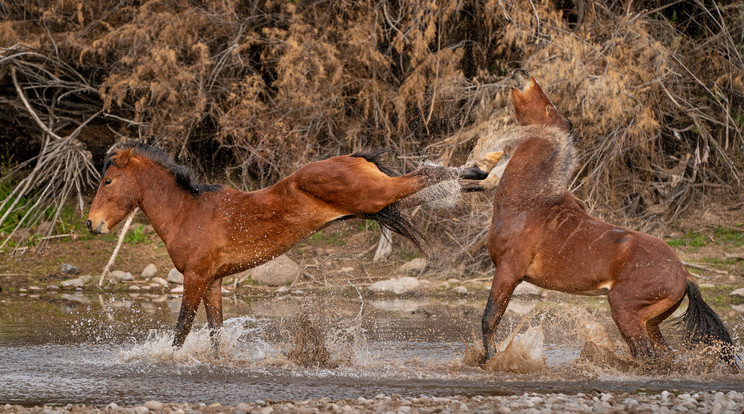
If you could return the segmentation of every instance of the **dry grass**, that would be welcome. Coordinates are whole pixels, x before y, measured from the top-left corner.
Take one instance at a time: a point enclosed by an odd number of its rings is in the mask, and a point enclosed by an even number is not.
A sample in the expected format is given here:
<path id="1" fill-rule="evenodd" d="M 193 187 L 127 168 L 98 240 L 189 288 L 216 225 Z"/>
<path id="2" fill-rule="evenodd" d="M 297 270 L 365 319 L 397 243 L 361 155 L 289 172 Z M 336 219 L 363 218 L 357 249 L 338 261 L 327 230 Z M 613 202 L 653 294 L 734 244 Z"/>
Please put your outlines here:
<path id="1" fill-rule="evenodd" d="M 401 169 L 410 170 L 425 156 L 452 165 L 463 162 L 483 126 L 512 122 L 504 78 L 515 68 L 523 66 L 539 79 L 547 92 L 575 124 L 581 157 L 571 188 L 599 215 L 638 226 L 671 220 L 710 197 L 740 201 L 744 140 L 744 4 L 725 5 L 699 0 L 681 2 L 553 1 L 347 1 L 224 0 L 207 2 L 138 0 L 109 1 L 49 0 L 23 3 L 0 0 L 0 117 L 10 128 L 0 134 L 0 141 L 44 153 L 52 132 L 74 147 L 66 176 L 78 191 L 96 177 L 87 170 L 86 148 L 96 155 L 121 136 L 133 136 L 165 148 L 181 162 L 226 174 L 227 180 L 244 188 L 268 184 L 306 162 L 366 147 L 388 147 L 397 152 Z M 426 226 L 438 229 L 430 239 L 444 246 L 458 246 L 478 264 L 478 244 L 491 211 L 487 197 L 479 197 L 452 217 L 438 213 L 426 215 Z M 10 77 L 12 67 L 31 104 L 23 105 Z M 33 181 L 36 191 L 43 192 L 49 183 Z M 40 123 L 31 117 L 28 105 L 39 115 Z"/>

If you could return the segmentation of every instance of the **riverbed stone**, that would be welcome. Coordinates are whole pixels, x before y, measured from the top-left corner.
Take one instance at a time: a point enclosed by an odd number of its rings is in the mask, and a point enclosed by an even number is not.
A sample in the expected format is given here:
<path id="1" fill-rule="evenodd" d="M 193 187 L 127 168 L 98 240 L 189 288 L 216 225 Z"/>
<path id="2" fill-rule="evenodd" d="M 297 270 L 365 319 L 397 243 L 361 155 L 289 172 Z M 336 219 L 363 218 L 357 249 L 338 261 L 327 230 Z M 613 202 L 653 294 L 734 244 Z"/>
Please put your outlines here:
<path id="1" fill-rule="evenodd" d="M 184 290 L 183 286 L 178 286 L 170 290 L 170 293 L 173 294 L 182 294 Z"/>
<path id="2" fill-rule="evenodd" d="M 237 410 L 245 412 L 250 412 L 253 408 L 254 407 L 250 405 L 245 403 L 239 403 L 236 407 Z"/>
<path id="3" fill-rule="evenodd" d="M 175 268 L 172 268 L 169 272 L 166 279 L 168 282 L 178 284 L 183 284 L 184 280 L 184 277 L 182 273 Z"/>
<path id="4" fill-rule="evenodd" d="M 738 288 L 730 293 L 730 296 L 740 298 L 744 298 L 744 288 Z"/>
<path id="5" fill-rule="evenodd" d="M 280 286 L 288 284 L 294 281 L 300 275 L 301 271 L 300 266 L 286 255 L 282 255 L 264 264 L 249 270 L 250 275 L 252 279 L 263 285 L 272 286 Z"/>
<path id="6" fill-rule="evenodd" d="M 71 264 L 67 263 L 64 263 L 60 265 L 60 271 L 62 274 L 74 276 L 80 274 L 81 272 L 79 268 Z"/>
<path id="7" fill-rule="evenodd" d="M 154 264 L 150 263 L 145 267 L 141 273 L 141 277 L 145 279 L 149 279 L 153 277 L 157 274 L 157 268 Z"/>
<path id="8" fill-rule="evenodd" d="M 419 398 L 403 397 L 399 394 L 379 395 L 374 399 L 361 398 L 345 400 L 335 400 L 327 397 L 283 402 L 257 401 L 255 405 L 243 404 L 232 407 L 215 404 L 177 403 L 162 404 L 162 410 L 156 410 L 149 401 L 143 406 L 118 406 L 111 403 L 103 412 L 125 414 L 170 413 L 174 414 L 259 413 L 277 413 L 292 412 L 306 414 L 321 412 L 371 412 L 392 414 L 450 412 L 509 413 L 514 412 L 534 414 L 556 412 L 605 413 L 639 412 L 660 413 L 683 412 L 703 412 L 738 413 L 744 408 L 736 399 L 742 400 L 740 393 L 735 391 L 722 394 L 714 392 L 695 393 L 695 397 L 681 394 L 675 397 L 673 392 L 666 394 L 617 392 L 610 399 L 606 392 L 593 395 L 578 393 L 574 395 L 527 393 L 503 396 L 471 396 L 429 397 L 423 396 Z M 0 405 L 0 412 L 6 411 L 15 414 L 62 414 L 66 413 L 91 414 L 100 412 L 97 407 L 68 405 L 64 407 L 41 406 L 31 407 Z"/>
<path id="9" fill-rule="evenodd" d="M 160 277 L 153 277 L 151 280 L 152 283 L 157 285 L 162 288 L 167 288 L 169 285 L 168 281 Z"/>
<path id="10" fill-rule="evenodd" d="M 406 263 L 405 263 L 398 268 L 399 272 L 405 274 L 414 274 L 418 275 L 424 272 L 428 266 L 428 261 L 424 258 L 416 258 Z"/>
<path id="11" fill-rule="evenodd" d="M 159 411 L 163 409 L 163 405 L 160 401 L 151 400 L 146 402 L 145 403 L 145 407 L 153 411 Z"/>
<path id="12" fill-rule="evenodd" d="M 453 289 L 453 290 L 455 293 L 462 294 L 467 294 L 468 291 L 466 287 L 462 286 L 458 286 Z"/>
<path id="13" fill-rule="evenodd" d="M 78 278 L 74 278 L 76 279 L 72 279 L 66 280 L 61 282 L 61 288 L 67 290 L 73 290 L 78 287 L 82 288 L 85 284 L 82 279 Z"/>
<path id="14" fill-rule="evenodd" d="M 514 290 L 512 296 L 539 296 L 543 291 L 539 288 L 527 282 L 523 282 L 518 285 Z"/>
<path id="15" fill-rule="evenodd" d="M 127 272 L 119 270 L 115 270 L 110 272 L 108 276 L 110 280 L 112 280 L 119 283 L 129 281 L 134 281 L 135 279 L 133 275 L 129 272 Z"/>
<path id="16" fill-rule="evenodd" d="M 406 276 L 396 279 L 391 279 L 379 281 L 371 285 L 369 289 L 375 292 L 391 292 L 400 295 L 417 289 L 421 286 L 419 280 L 415 278 Z"/>

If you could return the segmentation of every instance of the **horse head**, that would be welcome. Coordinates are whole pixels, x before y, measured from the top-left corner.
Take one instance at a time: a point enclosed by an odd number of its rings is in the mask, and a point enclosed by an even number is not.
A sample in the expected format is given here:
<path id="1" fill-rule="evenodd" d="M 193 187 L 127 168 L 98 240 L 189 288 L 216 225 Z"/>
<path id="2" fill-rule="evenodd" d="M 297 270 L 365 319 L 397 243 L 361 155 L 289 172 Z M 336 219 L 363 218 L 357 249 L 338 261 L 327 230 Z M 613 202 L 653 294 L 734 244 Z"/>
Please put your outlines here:
<path id="1" fill-rule="evenodd" d="M 89 212 L 86 224 L 90 232 L 94 234 L 105 234 L 128 215 L 137 205 L 137 195 L 139 191 L 137 183 L 131 172 L 132 158 L 132 147 L 117 151 L 107 157 L 104 163 L 103 175 Z"/>
<path id="2" fill-rule="evenodd" d="M 524 69 L 515 69 L 510 80 L 512 101 L 515 111 L 515 115 L 519 125 L 526 126 L 552 126 L 560 129 L 570 134 L 573 134 L 573 126 L 570 120 L 563 115 L 553 104 L 544 92 L 537 81 Z"/>

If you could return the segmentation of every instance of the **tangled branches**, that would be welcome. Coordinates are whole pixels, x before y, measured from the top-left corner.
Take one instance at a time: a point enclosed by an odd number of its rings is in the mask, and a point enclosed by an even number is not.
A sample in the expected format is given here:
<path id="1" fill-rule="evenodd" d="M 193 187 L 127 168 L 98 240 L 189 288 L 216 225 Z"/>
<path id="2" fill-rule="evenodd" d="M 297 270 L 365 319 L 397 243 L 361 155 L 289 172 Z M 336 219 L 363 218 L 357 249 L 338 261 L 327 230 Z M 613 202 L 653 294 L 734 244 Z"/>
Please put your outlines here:
<path id="1" fill-rule="evenodd" d="M 31 227 L 37 224 L 42 217 L 48 216 L 48 209 L 52 208 L 51 224 L 56 222 L 64 206 L 74 194 L 81 212 L 83 208 L 83 192 L 93 186 L 100 176 L 93 164 L 91 154 L 77 138 L 81 131 L 93 120 L 101 114 L 100 110 L 90 114 L 93 109 L 79 104 L 66 107 L 65 102 L 76 94 L 96 93 L 77 72 L 62 61 L 49 62 L 49 58 L 29 48 L 16 46 L 9 49 L 0 50 L 4 56 L 0 62 L 4 70 L 9 67 L 13 85 L 27 118 L 41 130 L 41 148 L 39 154 L 11 169 L 8 174 L 0 178 L 0 182 L 13 179 L 17 175 L 24 172 L 27 166 L 34 165 L 3 200 L 0 205 L 0 226 L 13 214 L 21 215 L 15 227 L 0 244 L 0 248 L 4 247 L 16 231 L 23 227 Z M 68 129 L 82 116 L 87 117 L 65 136 L 59 135 L 59 131 Z M 46 227 L 44 236 L 49 236 L 55 228 L 51 225 Z M 19 81 L 19 72 L 26 80 L 24 87 Z M 48 97 L 48 93 L 52 93 L 51 106 Z M 54 73 L 49 71 L 50 67 L 57 69 Z M 18 241 L 24 242 L 27 234 Z M 31 91 L 32 97 L 26 96 Z"/>
<path id="2" fill-rule="evenodd" d="M 84 150 L 92 151 L 95 159 L 120 136 L 134 136 L 162 148 L 183 162 L 226 175 L 225 180 L 245 188 L 266 185 L 307 162 L 367 147 L 388 147 L 400 155 L 401 170 L 408 170 L 426 156 L 450 165 L 460 164 L 486 125 L 511 122 L 508 91 L 502 81 L 515 67 L 525 67 L 541 81 L 547 92 L 576 125 L 582 158 L 572 188 L 597 213 L 641 227 L 660 220 L 671 220 L 709 198 L 739 201 L 744 154 L 744 49 L 744 3 L 724 5 L 707 1 L 661 2 L 486 0 L 389 1 L 279 0 L 201 2 L 141 0 L 102 1 L 58 0 L 19 3 L 0 0 L 0 47 L 4 47 L 0 75 L 0 102 L 16 130 L 36 136 L 35 147 L 54 158 L 69 153 L 75 192 L 96 179 Z M 460 221 L 440 243 L 462 245 L 465 252 L 487 224 L 488 203 L 479 201 L 468 208 Z M 18 83 L 30 103 L 24 105 L 9 76 L 15 66 Z M 44 190 L 35 179 L 24 184 Z M 437 228 L 438 219 L 431 215 L 429 225 Z M 36 159 L 24 165 L 39 169 Z"/>

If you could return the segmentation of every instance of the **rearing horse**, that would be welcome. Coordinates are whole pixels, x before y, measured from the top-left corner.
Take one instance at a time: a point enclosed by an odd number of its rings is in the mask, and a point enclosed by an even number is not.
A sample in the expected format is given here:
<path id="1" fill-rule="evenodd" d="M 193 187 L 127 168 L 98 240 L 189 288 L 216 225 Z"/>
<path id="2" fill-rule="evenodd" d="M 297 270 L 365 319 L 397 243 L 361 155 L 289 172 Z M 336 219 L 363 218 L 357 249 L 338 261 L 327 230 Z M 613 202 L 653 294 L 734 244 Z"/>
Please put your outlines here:
<path id="1" fill-rule="evenodd" d="M 722 357 L 735 367 L 735 355 L 731 337 L 718 316 L 702 299 L 697 286 L 679 259 L 666 243 L 652 236 L 597 220 L 588 215 L 583 204 L 566 190 L 575 159 L 572 143 L 572 125 L 553 105 L 535 80 L 522 70 L 513 73 L 511 93 L 517 122 L 523 127 L 517 148 L 507 164 L 496 191 L 491 228 L 488 235 L 487 244 L 490 257 L 496 268 L 490 293 L 482 320 L 483 339 L 487 359 L 496 353 L 494 334 L 516 286 L 523 281 L 548 289 L 583 295 L 607 295 L 613 319 L 634 357 L 652 357 L 669 350 L 658 325 L 673 313 L 686 295 L 690 302 L 683 318 L 686 328 L 686 335 L 691 342 L 723 345 Z"/>
<path id="2" fill-rule="evenodd" d="M 88 216 L 87 227 L 94 234 L 106 233 L 137 207 L 141 209 L 165 245 L 176 268 L 184 274 L 184 291 L 172 346 L 180 347 L 189 333 L 200 301 L 204 301 L 209 328 L 213 335 L 223 323 L 221 284 L 222 278 L 264 263 L 286 251 L 299 241 L 337 220 L 350 217 L 361 217 L 371 219 L 418 244 L 417 231 L 400 213 L 398 202 L 429 186 L 459 174 L 460 178 L 484 178 L 488 174 L 475 168 L 458 170 L 428 165 L 404 176 L 394 176 L 380 161 L 379 153 L 355 153 L 308 164 L 270 187 L 255 191 L 245 192 L 217 185 L 198 185 L 189 169 L 172 163 L 161 150 L 139 143 L 129 143 L 121 146 L 106 158 L 99 187 Z"/>

